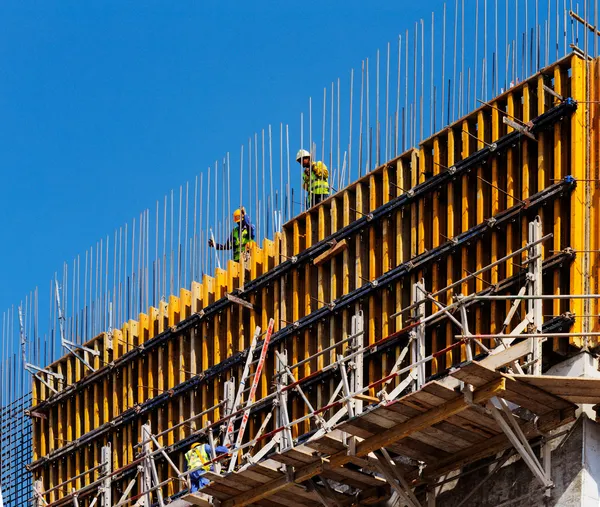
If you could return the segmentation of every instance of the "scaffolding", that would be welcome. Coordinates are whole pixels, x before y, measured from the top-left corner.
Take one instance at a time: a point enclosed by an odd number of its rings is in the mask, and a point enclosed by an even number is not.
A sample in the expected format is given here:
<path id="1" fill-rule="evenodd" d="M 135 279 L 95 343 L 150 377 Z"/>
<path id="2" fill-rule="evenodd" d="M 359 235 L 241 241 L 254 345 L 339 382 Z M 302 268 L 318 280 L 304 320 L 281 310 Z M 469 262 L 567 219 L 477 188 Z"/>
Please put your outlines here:
<path id="1" fill-rule="evenodd" d="M 552 486 L 546 444 L 550 431 L 573 421 L 576 400 L 596 401 L 597 381 L 569 382 L 570 392 L 557 387 L 563 380 L 541 376 L 543 344 L 571 343 L 600 335 L 580 327 L 582 302 L 599 298 L 573 282 L 579 251 L 560 227 L 541 233 L 552 219 L 581 199 L 580 180 L 568 175 L 567 153 L 554 155 L 563 168 L 536 182 L 537 191 L 508 189 L 505 205 L 490 206 L 491 214 L 478 210 L 458 226 L 440 227 L 441 207 L 429 215 L 422 210 L 439 195 L 468 200 L 469 183 L 477 171 L 477 200 L 484 184 L 499 190 L 499 161 L 525 146 L 558 135 L 579 104 L 548 89 L 546 76 L 540 75 L 523 91 L 523 122 L 499 127 L 498 115 L 492 117 L 492 140 L 484 112 L 449 129 L 447 153 L 437 139 L 386 165 L 326 207 L 288 226 L 290 234 L 257 263 L 253 257 L 250 280 L 245 284 L 245 270 L 218 271 L 217 278 L 150 311 L 135 321 L 81 348 L 72 342 L 69 356 L 48 370 L 65 375 L 66 383 L 49 378 L 52 389 L 42 394 L 35 419 L 42 435 L 45 413 L 56 420 L 79 406 L 109 407 L 105 413 L 70 430 L 77 436 L 63 445 L 45 445 L 31 467 L 37 474 L 70 463 L 52 479 L 48 492 L 37 482 L 34 497 L 43 505 L 161 505 L 184 494 L 190 471 L 183 468 L 183 453 L 193 443 L 208 439 L 213 470 L 203 474 L 211 482 L 200 495 L 186 495 L 185 500 L 198 504 L 247 505 L 264 501 L 289 506 L 304 504 L 345 505 L 358 498 L 370 501 L 394 496 L 407 505 L 433 504 L 445 474 L 493 453 L 503 453 L 498 463 L 515 455 L 524 461 L 545 494 Z M 502 307 L 502 317 L 488 330 L 480 325 L 481 308 Z M 120 432 L 116 453 L 106 446 L 88 453 L 89 443 L 110 442 Z M 553 301 L 553 318 L 543 322 L 542 302 Z M 503 106 L 512 113 L 521 96 L 510 93 Z M 484 238 L 491 238 L 491 258 L 481 253 Z M 184 411 L 181 407 L 198 394 L 201 404 Z M 394 221 L 397 236 L 410 247 L 392 246 Z M 574 70 L 571 88 L 580 87 L 581 69 Z M 529 106 L 537 83 L 537 118 Z M 561 103 L 548 109 L 543 97 L 549 94 Z M 82 461 L 100 463 L 83 473 L 78 469 Z M 544 278 L 553 278 L 552 291 L 543 294 Z M 476 262 L 467 263 L 473 243 L 477 245 Z M 492 166 L 492 177 L 487 182 L 480 168 Z M 567 72 L 557 66 L 556 89 Z M 512 161 L 506 178 L 519 179 Z M 221 442 L 230 450 L 218 456 L 214 449 Z M 325 224 L 323 209 L 332 211 L 331 224 Z M 111 404 L 111 385 L 122 402 Z M 498 237 L 507 234 L 506 248 L 498 247 Z M 269 353 L 267 372 L 257 368 Z M 295 341 L 302 340 L 305 355 L 298 354 Z M 434 336 L 443 327 L 445 346 Z M 266 330 L 249 337 L 256 324 Z M 58 438 L 70 434 L 57 424 Z M 55 282 L 57 306 L 61 315 L 59 289 Z M 266 323 L 271 316 L 285 327 Z M 328 286 L 327 273 L 339 279 Z M 368 235 L 369 263 L 363 244 Z M 137 378 L 136 403 L 131 393 Z M 542 459 L 531 449 L 542 448 Z M 410 189 L 402 182 L 410 174 Z M 336 215 L 343 202 L 344 216 Z"/>
<path id="2" fill-rule="evenodd" d="M 509 457 L 518 456 L 527 465 L 544 495 L 553 487 L 548 443 L 553 437 L 550 432 L 575 421 L 576 402 L 600 403 L 600 379 L 541 376 L 541 346 L 549 337 L 558 336 L 542 318 L 543 280 L 542 246 L 553 234 L 543 235 L 539 216 L 528 225 L 528 243 L 469 276 L 474 277 L 525 253 L 526 275 L 512 286 L 516 293 L 506 295 L 506 287 L 470 294 L 455 293 L 451 305 L 441 300 L 447 291 L 462 284 L 463 279 L 433 293 L 419 279 L 412 285 L 412 303 L 397 314 L 411 312 L 411 323 L 402 334 L 407 338 L 388 374 L 365 385 L 363 377 L 365 355 L 384 344 L 364 345 L 364 318 L 360 311 L 352 317 L 351 334 L 309 357 L 292 364 L 283 344 L 270 348 L 274 320 L 262 335 L 257 327 L 238 385 L 233 378 L 223 384 L 223 400 L 206 411 L 155 434 L 149 423 L 143 424 L 136 461 L 119 470 L 112 471 L 110 446 L 103 447 L 102 463 L 81 474 L 87 476 L 99 470 L 100 477 L 52 504 L 43 499 L 50 491 L 42 491 L 36 482 L 34 498 L 39 498 L 38 505 L 79 505 L 79 498 L 89 494 L 88 505 L 111 506 L 111 480 L 128 475 L 132 476 L 115 506 L 167 504 L 162 490 L 170 483 L 186 484 L 191 473 L 201 470 L 210 483 L 198 493 L 185 494 L 182 499 L 196 505 L 228 507 L 252 505 L 267 499 L 272 505 L 301 506 L 314 501 L 326 507 L 348 505 L 357 500 L 373 502 L 392 496 L 408 507 L 435 506 L 436 492 L 448 473 L 485 457 L 503 453 L 486 481 Z M 186 445 L 206 438 L 212 451 L 210 461 L 193 470 L 181 471 L 171 456 L 175 449 L 160 444 L 159 438 L 222 408 L 224 416 L 191 433 Z M 466 311 L 478 300 L 492 297 L 507 301 L 511 306 L 498 333 L 485 335 L 470 333 Z M 424 343 L 427 326 L 442 319 L 457 328 L 454 344 L 426 357 Z M 427 379 L 425 365 L 451 349 L 464 350 L 466 361 L 435 380 Z M 303 392 L 313 377 L 327 373 L 337 380 L 331 398 L 316 407 Z M 265 359 L 271 349 L 277 357 L 271 393 L 256 401 L 257 388 L 263 376 Z M 267 407 L 269 414 L 255 433 L 245 438 L 249 413 Z M 291 418 L 289 398 L 293 395 L 303 402 L 307 410 L 301 417 Z M 328 362 L 321 370 L 299 379 L 304 364 L 320 359 Z M 169 466 L 169 477 L 161 480 L 156 470 L 158 460 Z M 214 445 L 221 440 L 229 452 L 217 456 Z M 306 420 L 312 422 L 309 433 L 299 431 Z M 274 413 L 275 429 L 264 432 Z M 540 459 L 534 447 L 541 447 Z M 522 318 L 515 320 L 523 306 Z M 599 298 L 593 294 L 580 297 Z"/>
<path id="3" fill-rule="evenodd" d="M 26 468 L 32 457 L 32 444 L 31 421 L 26 412 L 31 408 L 31 396 L 30 394 L 16 400 L 0 409 L 0 484 L 3 503 L 7 506 L 25 505 L 31 494 L 32 475 Z"/>

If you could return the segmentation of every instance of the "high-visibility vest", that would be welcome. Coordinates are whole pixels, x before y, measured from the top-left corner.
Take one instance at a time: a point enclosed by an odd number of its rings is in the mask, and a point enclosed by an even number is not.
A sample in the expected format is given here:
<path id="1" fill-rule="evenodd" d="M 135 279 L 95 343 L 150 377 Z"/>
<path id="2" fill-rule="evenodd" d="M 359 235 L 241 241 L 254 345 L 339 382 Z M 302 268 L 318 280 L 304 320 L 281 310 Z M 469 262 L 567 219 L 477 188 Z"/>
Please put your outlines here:
<path id="1" fill-rule="evenodd" d="M 320 162 L 313 162 L 309 174 L 305 170 L 304 177 L 304 181 L 305 187 L 310 194 L 319 195 L 329 195 L 328 171 L 327 167 L 323 162 L 319 161 Z"/>
<path id="2" fill-rule="evenodd" d="M 201 466 L 204 470 L 209 471 L 210 469 L 210 464 L 203 465 L 211 460 L 205 448 L 205 444 L 202 444 L 190 450 L 185 454 L 185 458 L 187 463 L 188 470 L 196 469 Z"/>
<path id="3" fill-rule="evenodd" d="M 238 225 L 232 230 L 233 242 L 233 260 L 237 262 L 241 256 L 241 252 L 245 250 L 247 244 L 251 241 L 249 227 L 241 226 L 241 240 L 240 237 L 240 226 Z"/>

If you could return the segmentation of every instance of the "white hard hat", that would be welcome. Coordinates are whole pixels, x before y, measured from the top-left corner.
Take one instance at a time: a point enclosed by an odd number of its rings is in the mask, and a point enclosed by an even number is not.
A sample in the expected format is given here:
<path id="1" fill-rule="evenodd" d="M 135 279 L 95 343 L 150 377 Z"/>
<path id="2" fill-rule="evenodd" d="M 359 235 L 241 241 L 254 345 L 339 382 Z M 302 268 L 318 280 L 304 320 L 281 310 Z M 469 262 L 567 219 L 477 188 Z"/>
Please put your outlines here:
<path id="1" fill-rule="evenodd" d="M 297 152 L 296 158 L 297 162 L 300 162 L 301 159 L 306 157 L 310 157 L 311 156 L 309 152 L 307 150 L 301 149 Z"/>

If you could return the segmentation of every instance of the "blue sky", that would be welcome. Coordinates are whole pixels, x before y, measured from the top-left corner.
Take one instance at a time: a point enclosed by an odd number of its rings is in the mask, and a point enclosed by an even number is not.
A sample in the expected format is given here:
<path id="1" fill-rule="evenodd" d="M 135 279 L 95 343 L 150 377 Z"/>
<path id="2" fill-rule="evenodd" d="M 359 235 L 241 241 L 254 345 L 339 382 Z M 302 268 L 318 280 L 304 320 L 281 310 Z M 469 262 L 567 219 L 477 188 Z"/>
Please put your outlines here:
<path id="1" fill-rule="evenodd" d="M 0 164 L 3 174 L 0 196 L 4 248 L 0 251 L 0 309 L 15 303 L 37 284 L 45 288 L 55 269 L 160 198 L 170 189 L 189 179 L 228 150 L 236 150 L 247 137 L 270 123 L 295 122 L 309 95 L 322 95 L 322 87 L 355 67 L 366 54 L 394 39 L 398 32 L 429 12 L 439 2 L 381 2 L 375 10 L 361 1 L 154 2 L 90 2 L 70 1 L 50 2 L 19 0 L 2 2 L 0 9 Z"/>
<path id="2" fill-rule="evenodd" d="M 355 68 L 355 131 L 358 123 L 357 103 L 361 60 L 369 55 L 373 74 L 375 50 L 382 49 L 382 74 L 386 44 L 390 41 L 394 52 L 398 34 L 409 30 L 412 39 L 416 20 L 426 20 L 426 46 L 432 9 L 436 14 L 436 60 L 441 52 L 441 0 L 367 2 L 356 0 L 337 1 L 257 1 L 103 2 L 6 0 L 0 4 L 0 165 L 2 172 L 0 204 L 3 232 L 0 256 L 0 310 L 17 303 L 36 286 L 47 296 L 48 281 L 61 266 L 147 208 L 152 209 L 158 199 L 207 168 L 228 151 L 237 152 L 250 136 L 271 124 L 278 144 L 278 123 L 289 123 L 297 132 L 300 112 L 306 113 L 309 95 L 315 99 L 314 124 L 319 124 L 317 104 L 322 100 L 323 88 L 340 77 L 346 94 L 350 69 Z M 449 2 L 446 40 L 446 81 L 451 75 L 454 1 Z M 465 40 L 474 41 L 474 0 L 465 0 Z M 494 0 L 488 0 L 488 53 L 493 49 Z M 503 16 L 506 0 L 498 0 L 501 49 L 504 37 Z M 529 0 L 529 26 L 533 21 L 535 2 Z M 479 28 L 479 60 L 483 53 L 483 30 Z M 466 44 L 467 59 L 473 59 L 474 44 Z M 299 140 L 293 136 L 290 149 L 295 154 Z M 511 12 L 509 40 L 513 38 L 514 16 Z M 478 0 L 480 19 L 485 0 Z"/>

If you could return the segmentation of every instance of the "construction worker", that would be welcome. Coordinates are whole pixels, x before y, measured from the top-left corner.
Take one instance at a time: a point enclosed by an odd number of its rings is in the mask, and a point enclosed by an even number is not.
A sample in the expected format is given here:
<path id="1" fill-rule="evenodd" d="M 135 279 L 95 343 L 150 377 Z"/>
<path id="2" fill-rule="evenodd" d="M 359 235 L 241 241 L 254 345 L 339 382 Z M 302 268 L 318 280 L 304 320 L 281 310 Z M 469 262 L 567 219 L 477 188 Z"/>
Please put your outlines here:
<path id="1" fill-rule="evenodd" d="M 304 170 L 303 179 L 303 187 L 307 192 L 306 205 L 308 209 L 326 199 L 329 195 L 330 190 L 329 186 L 327 166 L 321 161 L 316 162 L 312 162 L 310 153 L 303 149 L 298 151 L 296 158 L 297 162 L 300 163 Z"/>
<path id="2" fill-rule="evenodd" d="M 206 441 L 206 437 L 202 437 L 199 442 L 194 443 L 185 455 L 187 470 L 195 470 L 189 475 L 190 481 L 190 486 L 189 493 L 197 492 L 211 482 L 203 476 L 206 471 L 214 471 L 213 464 L 210 464 L 211 458 L 211 447 Z M 215 446 L 216 455 L 227 454 L 229 449 L 223 446 Z"/>
<path id="3" fill-rule="evenodd" d="M 223 244 L 215 243 L 212 238 L 208 240 L 209 247 L 213 247 L 219 250 L 229 250 L 233 249 L 233 260 L 239 262 L 242 253 L 248 253 L 251 242 L 255 240 L 255 227 L 252 225 L 244 207 L 242 207 L 234 211 L 233 218 L 235 225 L 227 241 Z"/>

